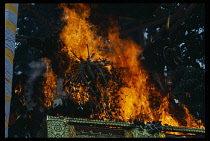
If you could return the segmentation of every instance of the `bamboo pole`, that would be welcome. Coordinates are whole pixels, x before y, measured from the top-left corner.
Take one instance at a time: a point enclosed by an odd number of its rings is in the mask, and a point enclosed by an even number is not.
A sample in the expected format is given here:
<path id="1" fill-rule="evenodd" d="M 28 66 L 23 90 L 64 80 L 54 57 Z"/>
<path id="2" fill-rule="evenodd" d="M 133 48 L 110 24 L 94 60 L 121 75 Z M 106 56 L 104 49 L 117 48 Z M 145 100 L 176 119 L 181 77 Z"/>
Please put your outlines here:
<path id="1" fill-rule="evenodd" d="M 15 50 L 15 38 L 17 21 L 18 13 L 18 4 L 14 3 L 6 3 L 5 6 L 5 138 L 8 138 L 8 126 L 10 110 L 10 105 L 12 94 L 12 87 L 13 69 L 13 62 Z"/>

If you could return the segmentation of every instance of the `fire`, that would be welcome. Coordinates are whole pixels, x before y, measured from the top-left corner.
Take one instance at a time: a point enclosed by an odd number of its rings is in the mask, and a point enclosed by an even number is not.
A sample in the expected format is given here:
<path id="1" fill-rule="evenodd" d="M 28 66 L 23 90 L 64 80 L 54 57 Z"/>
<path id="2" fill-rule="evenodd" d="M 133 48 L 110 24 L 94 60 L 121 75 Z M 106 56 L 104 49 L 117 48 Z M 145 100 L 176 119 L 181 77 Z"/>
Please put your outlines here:
<path id="1" fill-rule="evenodd" d="M 162 125 L 167 124 L 173 126 L 204 128 L 205 127 L 197 124 L 194 120 L 188 109 L 184 106 L 183 107 L 185 116 L 184 120 L 187 124 L 183 124 L 175 117 L 174 117 L 170 108 L 170 101 L 169 103 L 170 94 L 163 96 L 154 85 L 148 82 L 149 77 L 138 58 L 138 57 L 142 52 L 142 48 L 130 39 L 119 39 L 119 28 L 116 22 L 111 20 L 111 26 L 109 30 L 108 37 L 103 38 L 96 33 L 96 28 L 88 19 L 90 15 L 90 9 L 87 5 L 76 3 L 78 4 L 71 4 L 72 8 L 68 8 L 66 4 L 61 4 L 60 6 L 64 11 L 62 19 L 66 24 L 60 34 L 60 38 L 65 45 L 61 50 L 61 52 L 66 52 L 71 60 L 67 71 L 62 73 L 67 77 L 69 73 L 71 78 L 68 80 L 70 85 L 65 87 L 65 91 L 70 94 L 70 98 L 76 100 L 77 103 L 84 104 L 93 100 L 93 101 L 97 99 L 97 97 L 90 93 L 90 88 L 83 87 L 85 84 L 79 80 L 79 71 L 81 68 L 82 63 L 89 61 L 105 68 L 107 72 L 110 76 L 107 76 L 107 83 L 108 87 L 102 86 L 102 84 L 96 79 L 95 85 L 100 88 L 101 96 L 98 100 L 98 113 L 94 113 L 89 117 L 108 120 L 132 122 L 135 120 L 142 120 L 146 123 L 156 121 L 156 122 L 161 121 Z M 56 76 L 49 65 L 51 60 L 43 59 L 47 64 L 47 70 L 45 75 L 46 79 L 44 89 L 44 93 L 46 98 L 45 105 L 47 108 L 51 108 L 51 103 L 54 99 L 54 93 L 56 93 Z M 118 79 L 123 83 L 119 85 L 114 78 L 119 72 Z M 107 65 L 105 65 L 100 59 L 105 58 L 107 62 L 113 62 Z M 89 57 L 95 54 L 95 57 Z M 97 76 L 102 74 L 98 72 Z M 90 71 L 92 69 L 89 64 Z M 87 81 L 88 85 L 91 81 Z"/>
<path id="2" fill-rule="evenodd" d="M 190 113 L 188 109 L 184 104 L 183 106 L 186 113 L 185 119 L 187 122 L 187 126 L 185 127 L 193 127 L 198 128 L 205 129 L 205 128 L 202 123 L 201 120 L 197 120 L 197 122 L 194 122 L 195 119 L 193 117 Z"/>
<path id="3" fill-rule="evenodd" d="M 77 56 L 83 58 L 81 59 L 86 60 L 88 56 L 86 46 L 88 44 L 90 52 L 93 53 L 94 53 L 98 52 L 96 47 L 100 46 L 101 44 L 100 38 L 97 36 L 94 30 L 89 30 L 94 27 L 93 26 L 90 22 L 86 20 L 89 17 L 90 13 L 90 8 L 82 4 L 76 3 L 78 4 L 71 4 L 75 7 L 77 8 L 73 9 L 70 9 L 65 6 L 65 4 L 61 4 L 60 7 L 64 9 L 64 15 L 62 19 L 66 21 L 66 25 L 64 26 L 63 31 L 60 35 L 61 40 L 65 43 L 66 46 L 61 50 L 64 51 L 68 52 L 69 56 L 73 57 L 75 59 L 71 51 L 75 51 L 74 52 Z"/>
<path id="4" fill-rule="evenodd" d="M 160 120 L 161 122 L 162 120 L 162 124 L 168 124 L 172 126 L 180 126 L 180 125 L 177 120 L 172 117 L 170 113 L 169 115 L 169 110 L 168 106 L 169 108 L 169 104 L 168 97 L 169 99 L 169 94 L 161 100 L 162 102 L 162 104 L 161 104 L 159 112 L 161 113 Z"/>
<path id="5" fill-rule="evenodd" d="M 54 100 L 54 95 L 56 92 L 56 80 L 57 80 L 56 76 L 53 72 L 51 67 L 51 63 L 50 65 L 51 61 L 47 58 L 42 58 L 42 59 L 46 64 L 46 71 L 44 75 L 44 76 L 46 79 L 44 83 L 43 94 L 44 92 L 45 97 L 44 106 L 49 109 L 52 105 L 52 101 Z"/>
<path id="6" fill-rule="evenodd" d="M 22 83 L 18 83 L 18 84 L 15 89 L 15 94 L 16 92 L 19 96 L 21 94 L 22 90 Z"/>
<path id="7" fill-rule="evenodd" d="M 21 82 L 19 82 L 16 87 L 14 91 L 14 92 L 20 96 L 20 101 L 24 107 L 26 104 L 24 100 L 23 101 L 24 98 L 23 89 L 22 85 L 23 86 Z"/>

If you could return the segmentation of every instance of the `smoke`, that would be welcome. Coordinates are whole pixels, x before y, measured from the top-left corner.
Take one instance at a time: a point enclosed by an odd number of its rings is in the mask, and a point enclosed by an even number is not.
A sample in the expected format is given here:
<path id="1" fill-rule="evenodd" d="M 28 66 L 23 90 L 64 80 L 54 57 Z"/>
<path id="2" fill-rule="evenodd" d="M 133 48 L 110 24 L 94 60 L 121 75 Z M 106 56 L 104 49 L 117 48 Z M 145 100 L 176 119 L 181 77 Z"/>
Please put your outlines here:
<path id="1" fill-rule="evenodd" d="M 32 98 L 33 92 L 33 87 L 34 81 L 35 81 L 37 77 L 41 76 L 45 71 L 46 66 L 45 62 L 44 62 L 40 60 L 38 61 L 34 61 L 28 64 L 28 66 L 29 66 L 31 70 L 30 69 L 29 77 L 27 82 L 25 95 L 24 100 L 25 104 L 26 102 L 26 106 L 28 110 L 28 111 L 33 110 L 33 109 L 37 104 L 37 102 Z"/>
<path id="2" fill-rule="evenodd" d="M 53 102 L 53 108 L 58 107 L 56 106 L 61 105 L 62 107 L 63 104 L 62 99 L 66 99 L 69 95 L 63 90 L 63 85 L 64 79 L 60 77 L 59 77 L 57 81 L 57 83 L 56 92 L 54 96 L 55 98 Z"/>

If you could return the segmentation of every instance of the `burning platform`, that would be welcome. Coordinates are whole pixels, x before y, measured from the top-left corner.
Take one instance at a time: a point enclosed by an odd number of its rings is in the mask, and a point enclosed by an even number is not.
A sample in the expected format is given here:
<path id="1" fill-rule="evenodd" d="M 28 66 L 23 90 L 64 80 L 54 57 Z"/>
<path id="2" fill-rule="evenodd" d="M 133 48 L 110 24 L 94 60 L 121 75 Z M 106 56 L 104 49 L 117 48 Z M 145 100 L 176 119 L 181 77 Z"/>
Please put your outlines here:
<path id="1" fill-rule="evenodd" d="M 156 124 L 148 124 L 140 123 L 133 122 L 135 123 L 119 122 L 114 121 L 94 120 L 88 119 L 74 118 L 59 116 L 50 116 L 48 115 L 38 136 L 38 137 L 57 138 L 172 138 L 170 137 L 177 138 L 191 138 L 204 137 L 205 135 L 205 129 L 191 128 L 182 127 L 168 126 L 164 126 Z M 174 135 L 175 131 L 178 135 Z"/>

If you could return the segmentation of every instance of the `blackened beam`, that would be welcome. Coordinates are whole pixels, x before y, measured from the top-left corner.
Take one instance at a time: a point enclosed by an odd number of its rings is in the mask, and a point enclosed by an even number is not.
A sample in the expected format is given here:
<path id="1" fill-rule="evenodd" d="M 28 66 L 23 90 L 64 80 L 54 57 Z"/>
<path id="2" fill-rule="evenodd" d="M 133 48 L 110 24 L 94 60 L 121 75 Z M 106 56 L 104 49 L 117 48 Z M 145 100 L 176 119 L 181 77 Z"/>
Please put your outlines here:
<path id="1" fill-rule="evenodd" d="M 183 13 L 182 17 L 170 28 L 169 33 L 172 34 L 177 27 L 178 27 L 185 18 L 186 17 L 189 15 L 192 10 L 196 5 L 195 3 L 194 3 L 190 5 L 188 9 L 185 13 Z"/>
<path id="2" fill-rule="evenodd" d="M 180 6 L 179 10 L 176 12 L 177 13 L 171 16 L 170 17 L 170 23 L 172 23 L 177 19 L 181 17 L 182 17 L 183 13 L 185 13 L 190 10 L 191 12 L 191 9 L 187 8 L 189 9 L 185 10 L 187 4 L 182 4 L 184 5 Z M 155 41 L 161 38 L 161 34 L 165 31 L 166 31 L 166 27 L 164 25 L 160 30 L 160 31 L 155 34 L 153 38 L 154 40 Z M 170 29 L 169 30 L 170 32 Z"/>
<path id="3" fill-rule="evenodd" d="M 133 32 L 139 29 L 142 29 L 150 27 L 156 25 L 161 24 L 165 22 L 166 22 L 166 21 L 168 17 L 167 15 L 166 17 L 164 17 L 158 20 L 148 23 L 143 24 L 137 27 L 135 27 L 126 31 L 123 31 L 121 34 L 121 36 L 125 36 L 127 34 L 131 32 Z M 181 12 L 186 6 L 188 4 L 182 4 L 175 14 L 174 13 L 171 17 L 171 21 L 173 21 L 179 17 Z"/>
<path id="4" fill-rule="evenodd" d="M 52 29 L 54 30 L 58 30 L 58 28 L 54 26 L 50 23 L 43 17 L 40 15 L 35 11 L 25 4 L 24 5 L 23 3 L 19 5 L 22 6 L 27 10 L 32 13 L 32 14 L 38 18 L 46 24 Z"/>
<path id="5" fill-rule="evenodd" d="M 134 32 L 140 29 L 142 29 L 149 28 L 149 27 L 163 23 L 167 20 L 167 17 L 163 17 L 165 18 L 162 18 L 158 20 L 148 23 L 143 24 L 137 27 L 132 28 L 128 30 L 122 32 L 121 35 L 122 36 L 124 36 L 128 34 L 129 33 Z"/>

